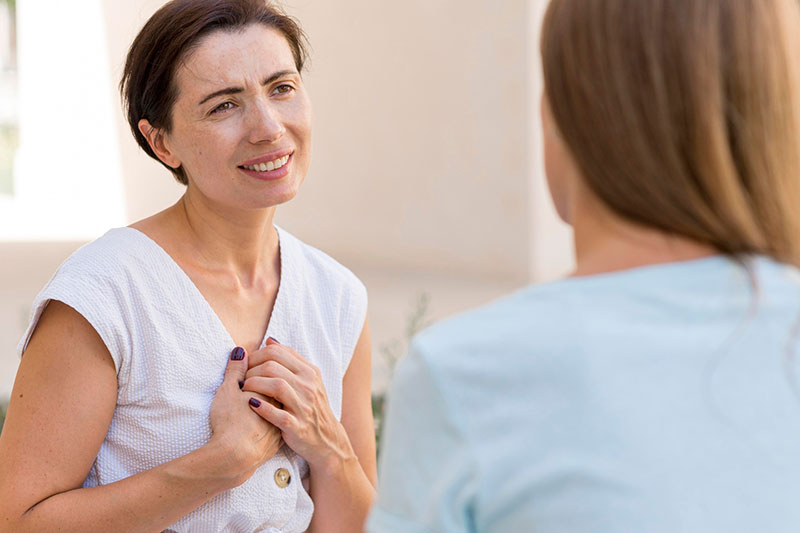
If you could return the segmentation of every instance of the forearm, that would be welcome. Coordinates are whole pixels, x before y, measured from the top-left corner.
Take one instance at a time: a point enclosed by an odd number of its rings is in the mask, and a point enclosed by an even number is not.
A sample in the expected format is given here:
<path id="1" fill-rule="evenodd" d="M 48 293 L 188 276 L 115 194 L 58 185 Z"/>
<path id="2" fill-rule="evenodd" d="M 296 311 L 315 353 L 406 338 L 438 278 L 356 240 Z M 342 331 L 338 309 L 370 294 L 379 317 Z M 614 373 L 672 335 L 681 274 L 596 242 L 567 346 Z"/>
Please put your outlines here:
<path id="1" fill-rule="evenodd" d="M 154 468 L 116 482 L 96 487 L 75 489 L 53 495 L 39 502 L 11 523 L 6 522 L 10 530 L 22 532 L 27 531 L 161 531 L 213 497 L 237 484 L 235 479 L 224 471 L 225 453 L 218 445 L 212 443 L 189 454 Z"/>
<path id="2" fill-rule="evenodd" d="M 345 457 L 338 457 L 327 466 L 316 469 L 312 466 L 310 476 L 310 490 L 315 509 L 309 533 L 350 533 L 362 531 L 367 516 L 375 496 L 375 488 L 365 473 L 356 455 Z"/>

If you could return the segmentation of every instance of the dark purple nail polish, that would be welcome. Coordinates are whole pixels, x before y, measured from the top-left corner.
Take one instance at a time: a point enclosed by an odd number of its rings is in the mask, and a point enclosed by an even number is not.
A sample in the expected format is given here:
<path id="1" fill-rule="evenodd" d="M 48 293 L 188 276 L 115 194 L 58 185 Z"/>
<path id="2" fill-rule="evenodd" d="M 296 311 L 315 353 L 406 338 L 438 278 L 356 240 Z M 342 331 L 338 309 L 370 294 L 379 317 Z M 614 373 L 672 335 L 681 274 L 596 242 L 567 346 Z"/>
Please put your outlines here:
<path id="1" fill-rule="evenodd" d="M 242 380 L 238 382 L 239 388 L 242 389 L 243 389 L 244 383 L 246 383 Z"/>
<path id="2" fill-rule="evenodd" d="M 245 352 L 245 350 L 241 347 L 237 347 L 232 350 L 230 358 L 235 361 L 240 361 L 244 358 Z"/>
<path id="3" fill-rule="evenodd" d="M 274 342 L 274 343 L 281 344 L 278 340 L 273 337 L 269 336 L 271 337 L 268 337 L 268 340 L 270 340 Z"/>
<path id="4" fill-rule="evenodd" d="M 261 403 L 258 399 L 254 398 L 250 398 L 249 403 L 252 406 L 256 408 L 260 406 L 261 404 Z"/>

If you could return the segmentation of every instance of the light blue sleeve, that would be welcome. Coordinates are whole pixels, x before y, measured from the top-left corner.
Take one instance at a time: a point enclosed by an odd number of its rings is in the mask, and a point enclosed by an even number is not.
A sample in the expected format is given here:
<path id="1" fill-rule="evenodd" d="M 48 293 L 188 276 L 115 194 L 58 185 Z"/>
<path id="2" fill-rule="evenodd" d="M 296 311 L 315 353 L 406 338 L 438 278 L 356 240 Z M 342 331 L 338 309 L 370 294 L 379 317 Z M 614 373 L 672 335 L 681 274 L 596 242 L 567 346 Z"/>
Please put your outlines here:
<path id="1" fill-rule="evenodd" d="M 449 382 L 437 376 L 419 341 L 415 340 L 408 355 L 399 365 L 389 397 L 382 439 L 379 494 L 368 520 L 366 529 L 368 533 L 460 533 L 474 531 L 472 524 L 472 510 L 476 488 L 476 464 L 462 425 L 448 403 L 452 397 L 440 384 Z"/>

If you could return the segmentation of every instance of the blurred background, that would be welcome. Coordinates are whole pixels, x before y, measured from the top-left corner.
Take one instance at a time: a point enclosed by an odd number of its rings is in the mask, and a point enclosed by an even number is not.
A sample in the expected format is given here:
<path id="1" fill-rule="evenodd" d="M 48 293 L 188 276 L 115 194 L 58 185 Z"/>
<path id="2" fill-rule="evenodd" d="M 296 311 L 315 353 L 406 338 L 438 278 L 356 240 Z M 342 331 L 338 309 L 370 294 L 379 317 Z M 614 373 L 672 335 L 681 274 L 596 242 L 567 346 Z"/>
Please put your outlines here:
<path id="1" fill-rule="evenodd" d="M 311 61 L 305 78 L 315 110 L 312 167 L 298 197 L 278 210 L 276 223 L 350 267 L 368 285 L 376 394 L 384 390 L 394 362 L 403 354 L 410 332 L 447 316 L 487 302 L 527 284 L 552 279 L 570 270 L 573 261 L 568 228 L 556 219 L 545 187 L 538 106 L 542 85 L 538 47 L 539 27 L 547 0 L 408 0 L 401 2 L 366 0 L 287 0 L 279 3 L 300 20 L 311 41 Z M 115 226 L 124 226 L 174 204 L 183 190 L 163 168 L 139 150 L 122 115 L 117 86 L 128 45 L 146 20 L 164 0 L 0 0 L 0 399 L 9 395 L 18 363 L 16 346 L 28 321 L 31 302 L 62 261 L 77 248 Z"/>

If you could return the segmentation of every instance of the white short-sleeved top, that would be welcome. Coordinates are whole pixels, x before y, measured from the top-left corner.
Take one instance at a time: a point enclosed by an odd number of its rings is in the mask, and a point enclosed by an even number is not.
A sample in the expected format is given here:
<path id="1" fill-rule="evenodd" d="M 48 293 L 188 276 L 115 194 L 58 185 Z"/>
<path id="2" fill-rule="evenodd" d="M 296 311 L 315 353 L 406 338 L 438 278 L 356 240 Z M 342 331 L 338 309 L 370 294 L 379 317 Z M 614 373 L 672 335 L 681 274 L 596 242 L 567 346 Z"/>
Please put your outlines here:
<path id="1" fill-rule="evenodd" d="M 162 248 L 139 230 L 119 227 L 77 251 L 63 263 L 35 300 L 29 327 L 18 348 L 21 356 L 44 308 L 50 300 L 58 300 L 77 310 L 97 331 L 114 359 L 118 381 L 117 403 L 108 434 L 83 486 L 108 484 L 182 456 L 206 444 L 210 438 L 209 411 L 214 394 L 221 383 L 230 352 L 235 345 L 227 330 L 192 281 Z M 278 227 L 281 273 L 279 288 L 265 337 L 270 336 L 299 352 L 320 369 L 333 412 L 340 418 L 343 377 L 364 324 L 367 303 L 366 288 L 347 268 Z M 314 506 L 301 481 L 308 475 L 308 465 L 285 446 L 242 485 L 218 495 L 170 527 L 171 531 L 300 533 L 307 529 Z M 277 486 L 274 473 L 284 467 L 292 473 L 288 487 Z"/>
<path id="2" fill-rule="evenodd" d="M 727 259 L 714 258 L 660 265 L 530 287 L 479 310 L 452 319 L 419 334 L 397 372 L 389 400 L 380 461 L 380 493 L 367 525 L 368 533 L 524 533 L 531 532 L 678 533 L 795 533 L 800 530 L 800 288 L 797 269 L 758 257 L 751 261 L 755 290 L 744 267 Z"/>

